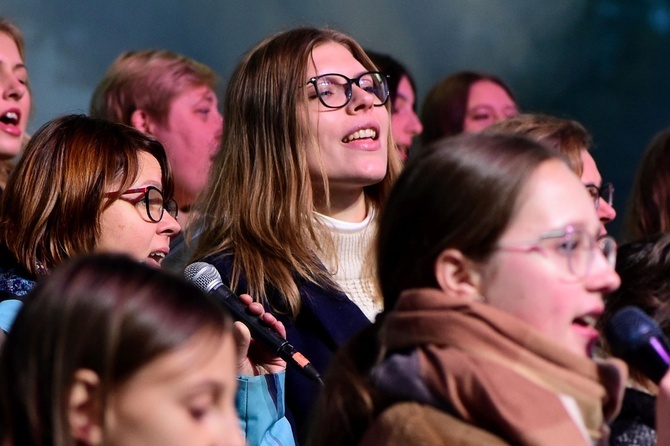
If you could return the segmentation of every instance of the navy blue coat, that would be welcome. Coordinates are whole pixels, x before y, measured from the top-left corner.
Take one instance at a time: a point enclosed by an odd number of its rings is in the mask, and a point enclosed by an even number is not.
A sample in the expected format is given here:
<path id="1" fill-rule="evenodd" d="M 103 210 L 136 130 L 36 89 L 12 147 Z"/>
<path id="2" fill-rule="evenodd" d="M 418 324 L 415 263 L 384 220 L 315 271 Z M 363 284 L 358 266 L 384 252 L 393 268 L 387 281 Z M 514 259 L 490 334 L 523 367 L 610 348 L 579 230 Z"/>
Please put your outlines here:
<path id="1" fill-rule="evenodd" d="M 300 313 L 295 320 L 284 314 L 273 313 L 286 325 L 287 340 L 314 365 L 323 377 L 336 350 L 356 334 L 371 323 L 358 307 L 341 291 L 326 289 L 309 281 L 301 281 L 298 285 L 302 302 Z M 291 423 L 296 439 L 305 439 L 320 388 L 319 384 L 292 367 L 288 367 L 286 374 L 286 397 L 287 417 Z M 220 273 L 225 284 L 229 286 L 232 268 L 232 256 L 215 255 L 205 260 L 215 266 Z M 285 308 L 278 293 L 269 293 L 268 299 L 270 304 L 278 308 Z M 235 292 L 239 294 L 247 293 L 247 284 L 243 277 Z"/>

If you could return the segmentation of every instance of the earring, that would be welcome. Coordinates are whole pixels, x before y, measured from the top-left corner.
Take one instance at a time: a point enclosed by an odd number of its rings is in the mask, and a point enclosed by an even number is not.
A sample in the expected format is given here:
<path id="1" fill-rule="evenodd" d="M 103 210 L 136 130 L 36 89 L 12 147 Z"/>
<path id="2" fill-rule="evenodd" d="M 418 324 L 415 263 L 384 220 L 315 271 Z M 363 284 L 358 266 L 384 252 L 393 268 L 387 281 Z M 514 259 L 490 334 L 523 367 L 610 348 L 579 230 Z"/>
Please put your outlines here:
<path id="1" fill-rule="evenodd" d="M 478 293 L 475 297 L 475 301 L 482 303 L 486 303 L 486 300 L 484 296 Z"/>

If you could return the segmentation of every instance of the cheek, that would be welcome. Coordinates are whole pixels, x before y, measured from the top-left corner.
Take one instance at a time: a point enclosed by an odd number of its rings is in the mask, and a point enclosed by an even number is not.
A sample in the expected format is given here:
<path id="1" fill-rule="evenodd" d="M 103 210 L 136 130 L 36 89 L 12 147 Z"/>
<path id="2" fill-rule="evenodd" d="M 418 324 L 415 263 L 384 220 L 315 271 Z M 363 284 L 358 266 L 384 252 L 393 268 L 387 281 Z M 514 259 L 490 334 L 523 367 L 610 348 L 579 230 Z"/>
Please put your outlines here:
<path id="1" fill-rule="evenodd" d="M 547 290 L 552 288 L 551 277 L 547 275 L 541 259 L 532 258 L 528 254 L 518 253 L 506 253 L 501 256 L 483 287 L 485 299 L 492 305 L 525 321 L 533 326 L 537 326 L 537 320 L 541 321 L 546 317 L 549 299 L 547 295 Z"/>
<path id="2" fill-rule="evenodd" d="M 23 109 L 24 115 L 21 120 L 21 127 L 25 128 L 27 126 L 28 118 L 29 113 L 31 108 L 31 98 L 29 93 L 26 93 L 21 100 L 21 108 Z"/>

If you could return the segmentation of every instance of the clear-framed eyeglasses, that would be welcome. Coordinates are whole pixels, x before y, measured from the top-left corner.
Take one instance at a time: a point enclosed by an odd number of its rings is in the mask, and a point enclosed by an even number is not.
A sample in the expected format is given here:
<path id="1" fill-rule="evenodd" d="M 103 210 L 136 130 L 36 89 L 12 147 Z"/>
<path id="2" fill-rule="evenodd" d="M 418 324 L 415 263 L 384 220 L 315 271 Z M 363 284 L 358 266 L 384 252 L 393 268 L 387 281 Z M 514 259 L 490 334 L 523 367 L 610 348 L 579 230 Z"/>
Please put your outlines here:
<path id="1" fill-rule="evenodd" d="M 138 209 L 142 208 L 149 220 L 156 223 L 161 221 L 166 210 L 173 218 L 177 219 L 178 215 L 178 206 L 175 200 L 171 198 L 165 199 L 162 192 L 156 186 L 146 186 L 127 190 L 120 194 L 121 196 L 130 194 L 141 193 L 143 194 L 140 199 L 134 200 L 125 200 L 135 205 Z M 116 193 L 109 193 L 106 195 L 112 195 Z"/>
<path id="2" fill-rule="evenodd" d="M 364 72 L 353 80 L 341 74 L 333 73 L 325 74 L 313 77 L 307 81 L 306 85 L 314 85 L 315 95 L 324 106 L 335 109 L 345 107 L 350 101 L 352 97 L 352 85 L 356 85 L 366 92 L 372 95 L 375 99 L 373 103 L 374 106 L 383 106 L 388 100 L 390 95 L 389 90 L 387 76 L 377 71 Z"/>
<path id="3" fill-rule="evenodd" d="M 605 183 L 599 188 L 593 184 L 588 184 L 585 186 L 591 197 L 594 201 L 595 207 L 598 210 L 601 198 L 611 206 L 613 206 L 614 187 L 612 183 Z"/>
<path id="4" fill-rule="evenodd" d="M 524 253 L 537 252 L 548 257 L 555 258 L 559 263 L 564 265 L 567 271 L 577 278 L 584 278 L 590 270 L 597 250 L 604 256 L 610 266 L 614 268 L 616 263 L 617 243 L 612 237 L 606 236 L 598 239 L 583 229 L 570 225 L 564 229 L 545 233 L 537 240 L 516 245 L 498 245 L 499 250 Z"/>

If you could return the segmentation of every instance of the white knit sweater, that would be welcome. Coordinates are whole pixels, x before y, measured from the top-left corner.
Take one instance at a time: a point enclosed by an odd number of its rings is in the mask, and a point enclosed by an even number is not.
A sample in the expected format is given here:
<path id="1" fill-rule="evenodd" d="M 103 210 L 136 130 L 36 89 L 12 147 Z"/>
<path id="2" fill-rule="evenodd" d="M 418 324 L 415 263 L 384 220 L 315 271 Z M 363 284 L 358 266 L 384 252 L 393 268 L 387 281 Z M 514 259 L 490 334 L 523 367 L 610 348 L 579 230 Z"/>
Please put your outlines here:
<path id="1" fill-rule="evenodd" d="M 316 214 L 330 230 L 333 239 L 337 262 L 320 257 L 320 259 L 332 274 L 333 279 L 353 302 L 358 306 L 368 319 L 374 321 L 375 317 L 383 309 L 381 299 L 377 299 L 377 294 L 372 277 L 364 277 L 364 263 L 376 230 L 376 221 L 372 210 L 361 223 L 354 223 L 337 220 L 319 213 Z"/>

